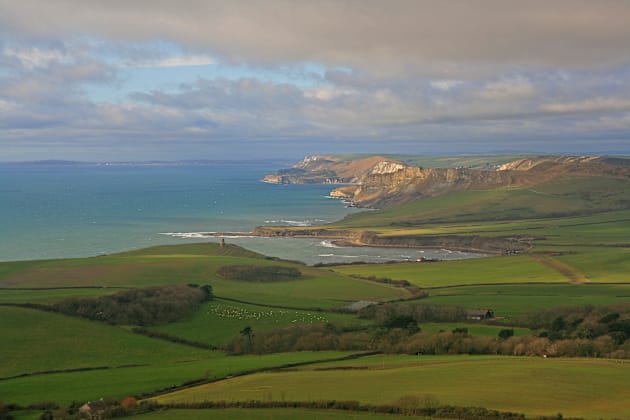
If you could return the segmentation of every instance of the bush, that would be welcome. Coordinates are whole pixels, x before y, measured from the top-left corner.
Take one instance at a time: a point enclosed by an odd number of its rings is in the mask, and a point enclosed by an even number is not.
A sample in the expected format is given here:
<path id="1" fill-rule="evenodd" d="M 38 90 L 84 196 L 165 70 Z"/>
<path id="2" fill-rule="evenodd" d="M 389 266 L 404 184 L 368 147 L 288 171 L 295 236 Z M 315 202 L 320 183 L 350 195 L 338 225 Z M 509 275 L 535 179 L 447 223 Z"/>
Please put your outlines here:
<path id="1" fill-rule="evenodd" d="M 499 338 L 503 340 L 508 338 L 514 336 L 514 330 L 512 329 L 503 329 L 499 331 L 498 336 Z"/>

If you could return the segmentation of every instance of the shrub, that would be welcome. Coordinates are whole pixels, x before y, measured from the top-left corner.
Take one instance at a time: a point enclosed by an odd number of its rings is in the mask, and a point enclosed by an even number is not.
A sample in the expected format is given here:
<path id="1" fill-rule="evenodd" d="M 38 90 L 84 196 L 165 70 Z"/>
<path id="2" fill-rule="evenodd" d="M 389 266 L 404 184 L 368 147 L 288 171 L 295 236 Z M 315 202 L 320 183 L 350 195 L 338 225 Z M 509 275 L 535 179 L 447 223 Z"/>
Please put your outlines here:
<path id="1" fill-rule="evenodd" d="M 512 329 L 503 329 L 499 331 L 498 336 L 499 338 L 503 340 L 508 338 L 514 336 L 514 330 Z"/>

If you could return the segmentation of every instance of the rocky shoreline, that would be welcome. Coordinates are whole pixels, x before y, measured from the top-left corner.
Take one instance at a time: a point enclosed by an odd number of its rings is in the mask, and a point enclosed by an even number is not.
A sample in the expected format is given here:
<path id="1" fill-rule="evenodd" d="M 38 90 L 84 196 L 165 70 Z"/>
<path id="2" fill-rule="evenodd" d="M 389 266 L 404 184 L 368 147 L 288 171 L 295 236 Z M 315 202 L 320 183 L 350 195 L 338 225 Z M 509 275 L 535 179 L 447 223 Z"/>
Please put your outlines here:
<path id="1" fill-rule="evenodd" d="M 340 229 L 327 229 L 323 228 L 301 229 L 278 227 L 256 227 L 252 233 L 253 236 L 268 237 L 282 237 L 335 239 L 334 244 L 340 246 L 390 247 L 403 248 L 430 249 L 443 248 L 455 251 L 473 252 L 497 255 L 510 255 L 522 253 L 530 249 L 535 238 L 518 236 L 494 237 L 451 235 L 419 235 L 397 236 L 379 236 L 376 232 L 366 231 L 355 231 Z"/>

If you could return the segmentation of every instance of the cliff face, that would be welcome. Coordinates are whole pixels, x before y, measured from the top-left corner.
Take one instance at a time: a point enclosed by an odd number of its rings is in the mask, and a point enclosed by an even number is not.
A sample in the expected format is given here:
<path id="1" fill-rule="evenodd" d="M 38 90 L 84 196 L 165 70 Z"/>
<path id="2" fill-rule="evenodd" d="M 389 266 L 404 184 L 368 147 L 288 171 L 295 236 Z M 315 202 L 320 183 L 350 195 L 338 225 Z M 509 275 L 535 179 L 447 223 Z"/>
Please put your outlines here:
<path id="1" fill-rule="evenodd" d="M 363 206 L 374 207 L 386 207 L 392 204 L 398 204 L 424 197 L 433 196 L 454 190 L 485 189 L 502 187 L 519 184 L 519 177 L 508 171 L 485 171 L 460 168 L 429 169 L 414 167 L 405 167 L 389 173 L 372 173 L 362 179 L 360 185 L 354 192 L 352 200 Z"/>
<path id="2" fill-rule="evenodd" d="M 265 177 L 265 181 L 280 183 L 340 183 L 355 184 L 335 189 L 330 196 L 349 199 L 357 206 L 382 208 L 452 191 L 463 190 L 480 190 L 516 186 L 533 186 L 553 179 L 583 176 L 604 176 L 625 179 L 630 179 L 630 161 L 623 159 L 615 159 L 590 156 L 570 156 L 544 157 L 533 159 L 522 159 L 488 170 L 461 168 L 424 168 L 406 165 L 400 162 L 378 156 L 352 161 L 339 161 L 331 157 L 317 156 L 309 156 L 289 170 Z"/>
<path id="3" fill-rule="evenodd" d="M 374 156 L 362 159 L 350 160 L 343 160 L 330 156 L 325 156 L 315 155 L 313 156 L 308 156 L 290 168 L 279 171 L 275 174 L 266 175 L 262 180 L 266 182 L 281 184 L 310 184 L 314 183 L 323 184 L 355 184 L 360 182 L 361 178 L 369 172 L 373 167 L 379 163 L 387 160 L 386 158 L 378 156 Z"/>

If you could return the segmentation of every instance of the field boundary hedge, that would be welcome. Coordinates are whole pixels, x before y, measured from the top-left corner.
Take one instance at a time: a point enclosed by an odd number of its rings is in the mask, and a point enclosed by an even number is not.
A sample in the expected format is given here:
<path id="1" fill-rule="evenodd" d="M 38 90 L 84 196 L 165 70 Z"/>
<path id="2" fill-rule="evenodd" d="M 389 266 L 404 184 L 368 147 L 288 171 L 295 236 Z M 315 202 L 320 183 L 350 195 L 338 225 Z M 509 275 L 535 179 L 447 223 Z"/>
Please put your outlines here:
<path id="1" fill-rule="evenodd" d="M 190 388 L 195 386 L 222 381 L 236 377 L 271 371 L 281 371 L 289 368 L 305 366 L 322 363 L 350 360 L 381 354 L 381 351 L 367 351 L 369 352 L 354 353 L 349 355 L 333 358 L 320 359 L 308 361 L 290 363 L 279 365 L 247 370 L 233 373 L 227 376 L 218 378 L 202 378 L 189 380 L 181 384 L 145 393 L 139 395 L 139 398 L 146 399 L 155 397 L 173 392 Z"/>

